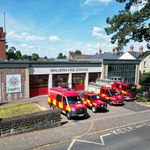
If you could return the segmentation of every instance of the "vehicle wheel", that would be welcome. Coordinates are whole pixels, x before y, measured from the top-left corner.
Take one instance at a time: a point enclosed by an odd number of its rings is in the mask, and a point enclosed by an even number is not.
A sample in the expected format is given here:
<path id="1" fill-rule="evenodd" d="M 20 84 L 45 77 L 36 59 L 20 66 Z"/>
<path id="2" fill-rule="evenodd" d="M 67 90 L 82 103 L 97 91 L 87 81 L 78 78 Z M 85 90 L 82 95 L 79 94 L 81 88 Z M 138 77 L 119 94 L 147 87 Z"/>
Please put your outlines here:
<path id="1" fill-rule="evenodd" d="M 109 105 L 113 105 L 112 100 L 111 102 L 110 100 Z"/>
<path id="2" fill-rule="evenodd" d="M 52 109 L 54 109 L 52 104 L 50 104 L 50 109 L 54 110 Z"/>
<path id="3" fill-rule="evenodd" d="M 71 116 L 69 112 L 68 111 L 66 115 L 68 120 L 72 119 L 71 118 Z"/>
<path id="4" fill-rule="evenodd" d="M 96 113 L 97 109 L 96 110 L 95 106 L 92 106 L 92 112 L 95 113 Z"/>

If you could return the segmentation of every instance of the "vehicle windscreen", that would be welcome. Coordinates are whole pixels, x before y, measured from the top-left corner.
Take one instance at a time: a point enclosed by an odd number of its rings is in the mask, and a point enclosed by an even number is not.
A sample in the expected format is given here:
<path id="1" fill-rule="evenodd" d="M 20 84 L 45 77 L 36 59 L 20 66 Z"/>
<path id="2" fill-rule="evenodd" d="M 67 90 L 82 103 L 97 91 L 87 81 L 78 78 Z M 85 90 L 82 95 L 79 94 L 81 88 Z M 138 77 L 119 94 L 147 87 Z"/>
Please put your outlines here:
<path id="1" fill-rule="evenodd" d="M 112 96 L 116 96 L 121 94 L 117 91 L 115 90 L 110 90 L 111 97 Z"/>
<path id="2" fill-rule="evenodd" d="M 99 99 L 101 98 L 97 95 L 92 95 L 90 98 L 90 100 L 94 100 Z"/>
<path id="3" fill-rule="evenodd" d="M 122 89 L 125 91 L 127 91 L 127 86 L 124 86 L 123 84 Z"/>
<path id="4" fill-rule="evenodd" d="M 127 90 L 131 92 L 136 92 L 136 86 L 132 84 L 131 83 L 128 87 L 127 85 Z"/>
<path id="5" fill-rule="evenodd" d="M 73 104 L 82 103 L 79 96 L 69 96 L 68 98 L 67 96 L 68 102 L 69 104 Z"/>

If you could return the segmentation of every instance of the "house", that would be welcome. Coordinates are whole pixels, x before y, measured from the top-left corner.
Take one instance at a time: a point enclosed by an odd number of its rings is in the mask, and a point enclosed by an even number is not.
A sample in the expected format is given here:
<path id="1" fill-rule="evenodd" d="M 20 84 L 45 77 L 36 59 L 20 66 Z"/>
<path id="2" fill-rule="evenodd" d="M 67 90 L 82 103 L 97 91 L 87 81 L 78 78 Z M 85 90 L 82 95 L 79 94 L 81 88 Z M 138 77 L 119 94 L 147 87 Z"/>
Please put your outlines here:
<path id="1" fill-rule="evenodd" d="M 143 59 L 140 64 L 140 72 L 141 74 L 145 73 L 150 72 L 150 55 L 149 55 Z"/>

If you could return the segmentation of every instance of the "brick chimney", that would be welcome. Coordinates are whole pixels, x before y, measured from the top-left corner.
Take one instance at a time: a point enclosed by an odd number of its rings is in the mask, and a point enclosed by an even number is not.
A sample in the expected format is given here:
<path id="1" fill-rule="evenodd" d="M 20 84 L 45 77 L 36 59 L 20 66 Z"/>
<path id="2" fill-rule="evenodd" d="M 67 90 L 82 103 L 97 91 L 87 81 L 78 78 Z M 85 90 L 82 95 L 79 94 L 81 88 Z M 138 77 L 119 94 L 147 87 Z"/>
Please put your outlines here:
<path id="1" fill-rule="evenodd" d="M 112 49 L 112 53 L 115 54 L 116 52 L 116 47 L 113 47 Z"/>
<path id="2" fill-rule="evenodd" d="M 3 29 L 4 28 L 0 27 L 0 59 L 6 60 L 6 51 L 5 38 L 6 34 Z"/>
<path id="3" fill-rule="evenodd" d="M 102 52 L 102 49 L 99 49 L 99 54 L 103 53 Z"/>
<path id="4" fill-rule="evenodd" d="M 143 53 L 143 46 L 140 46 L 139 48 L 139 52 L 140 54 Z"/>
<path id="5" fill-rule="evenodd" d="M 134 46 L 132 44 L 130 47 L 130 51 L 133 52 L 134 48 Z"/>

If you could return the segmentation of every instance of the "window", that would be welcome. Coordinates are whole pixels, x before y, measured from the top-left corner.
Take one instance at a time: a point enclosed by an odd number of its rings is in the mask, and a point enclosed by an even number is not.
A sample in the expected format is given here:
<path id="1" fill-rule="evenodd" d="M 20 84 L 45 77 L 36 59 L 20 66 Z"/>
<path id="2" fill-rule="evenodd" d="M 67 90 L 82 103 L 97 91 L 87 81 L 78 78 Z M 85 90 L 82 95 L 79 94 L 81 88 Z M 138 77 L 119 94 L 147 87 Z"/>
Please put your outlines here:
<path id="1" fill-rule="evenodd" d="M 106 91 L 106 93 L 110 98 L 111 95 L 109 91 Z"/>
<path id="2" fill-rule="evenodd" d="M 82 103 L 79 96 L 69 96 L 67 97 L 68 101 L 69 104 L 73 104 Z"/>
<path id="3" fill-rule="evenodd" d="M 88 96 L 88 99 L 91 100 L 90 96 Z"/>
<path id="4" fill-rule="evenodd" d="M 102 90 L 102 94 L 106 93 L 105 92 L 105 90 Z"/>
<path id="5" fill-rule="evenodd" d="M 67 105 L 67 101 L 65 97 L 63 97 L 63 102 L 66 106 Z"/>
<path id="6" fill-rule="evenodd" d="M 116 88 L 119 88 L 119 84 L 116 84 Z"/>
<path id="7" fill-rule="evenodd" d="M 61 102 L 62 96 L 61 95 L 57 95 L 56 100 L 60 102 Z"/>

